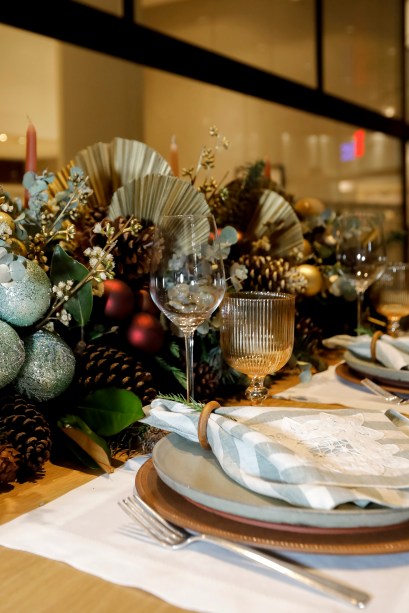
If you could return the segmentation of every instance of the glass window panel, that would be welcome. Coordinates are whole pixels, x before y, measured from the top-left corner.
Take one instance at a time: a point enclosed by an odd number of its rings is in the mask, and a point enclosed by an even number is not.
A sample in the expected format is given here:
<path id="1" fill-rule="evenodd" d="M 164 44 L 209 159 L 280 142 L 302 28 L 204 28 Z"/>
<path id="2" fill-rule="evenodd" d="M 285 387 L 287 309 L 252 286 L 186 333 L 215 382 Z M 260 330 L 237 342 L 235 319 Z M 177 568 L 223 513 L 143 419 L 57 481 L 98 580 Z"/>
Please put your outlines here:
<path id="1" fill-rule="evenodd" d="M 233 179 L 241 166 L 261 160 L 270 160 L 275 177 L 285 179 L 284 189 L 296 199 L 307 197 L 319 198 L 330 208 L 339 211 L 352 207 L 374 208 L 385 213 L 387 230 L 403 229 L 403 213 L 401 183 L 400 141 L 382 134 L 361 130 L 356 126 L 329 120 L 243 95 L 150 69 L 144 69 L 144 101 L 145 142 L 169 159 L 171 139 L 174 134 L 178 145 L 180 168 L 196 166 L 202 145 L 212 146 L 213 141 L 209 135 L 210 126 L 215 125 L 230 142 L 229 150 L 220 150 L 216 157 L 216 164 L 212 174 L 218 183 Z M 389 247 L 400 252 L 402 244 L 394 244 Z"/>
<path id="2" fill-rule="evenodd" d="M 401 0 L 390 0 L 386 3 L 379 0 L 344 0 L 338 3 L 331 0 L 323 1 L 323 28 L 324 38 L 323 43 L 324 85 L 325 91 L 375 110 L 390 117 L 402 115 L 401 100 L 402 85 L 401 80 L 402 52 L 400 39 L 401 25 Z"/>
<path id="3" fill-rule="evenodd" d="M 314 0 L 304 0 L 297 2 L 290 0 L 251 0 L 189 0 L 138 0 L 138 22 L 144 25 L 196 45 L 296 81 L 312 86 L 316 84 L 314 45 Z"/>

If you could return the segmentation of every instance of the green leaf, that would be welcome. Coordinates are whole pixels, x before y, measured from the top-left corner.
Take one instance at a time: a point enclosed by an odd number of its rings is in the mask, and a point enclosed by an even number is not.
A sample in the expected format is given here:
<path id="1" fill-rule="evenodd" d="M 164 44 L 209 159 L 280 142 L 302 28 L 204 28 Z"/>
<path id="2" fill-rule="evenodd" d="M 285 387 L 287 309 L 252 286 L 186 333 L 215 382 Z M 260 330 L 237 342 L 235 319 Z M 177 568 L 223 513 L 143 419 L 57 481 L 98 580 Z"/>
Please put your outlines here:
<path id="1" fill-rule="evenodd" d="M 100 468 L 106 472 L 113 472 L 109 448 L 105 440 L 100 437 L 77 415 L 67 415 L 58 420 L 57 425 L 67 437 L 67 445 L 80 461 L 85 465 L 93 469 Z"/>
<path id="2" fill-rule="evenodd" d="M 82 403 L 77 407 L 77 411 L 81 418 L 100 436 L 112 436 L 120 432 L 131 424 L 145 416 L 142 407 L 141 401 L 137 395 L 130 391 L 113 387 L 99 390 L 88 395 Z"/>
<path id="3" fill-rule="evenodd" d="M 54 250 L 51 265 L 50 277 L 53 284 L 57 285 L 61 281 L 73 280 L 76 283 L 84 279 L 88 273 L 87 268 L 67 254 L 58 244 Z M 84 326 L 89 320 L 92 312 L 93 302 L 91 281 L 89 281 L 65 303 L 64 307 L 72 316 L 79 325 Z"/>

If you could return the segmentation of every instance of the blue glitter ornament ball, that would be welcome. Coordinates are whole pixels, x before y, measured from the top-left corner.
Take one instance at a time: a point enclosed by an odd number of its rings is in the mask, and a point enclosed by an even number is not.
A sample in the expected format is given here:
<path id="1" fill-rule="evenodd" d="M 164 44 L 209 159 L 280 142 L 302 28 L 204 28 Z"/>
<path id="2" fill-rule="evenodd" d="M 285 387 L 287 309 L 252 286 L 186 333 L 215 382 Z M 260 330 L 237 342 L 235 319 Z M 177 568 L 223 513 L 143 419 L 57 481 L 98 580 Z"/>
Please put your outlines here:
<path id="1" fill-rule="evenodd" d="M 23 342 L 17 333 L 10 325 L 5 322 L 0 320 L 0 388 L 2 388 L 14 380 L 23 364 L 25 357 L 25 351 Z"/>
<path id="2" fill-rule="evenodd" d="M 40 319 L 45 313 L 49 307 L 51 296 L 51 283 L 46 273 L 35 261 L 27 260 L 27 268 L 26 273 L 22 279 L 8 284 L 0 284 L 0 319 L 1 319 L 13 325 L 22 327 L 31 325 Z"/>
<path id="3" fill-rule="evenodd" d="M 75 372 L 75 357 L 71 349 L 61 337 L 54 333 L 45 330 L 41 330 L 28 337 L 24 340 L 26 358 L 14 382 L 15 389 L 28 399 L 39 401 L 46 401 L 56 397 L 63 393 L 71 383 Z"/>

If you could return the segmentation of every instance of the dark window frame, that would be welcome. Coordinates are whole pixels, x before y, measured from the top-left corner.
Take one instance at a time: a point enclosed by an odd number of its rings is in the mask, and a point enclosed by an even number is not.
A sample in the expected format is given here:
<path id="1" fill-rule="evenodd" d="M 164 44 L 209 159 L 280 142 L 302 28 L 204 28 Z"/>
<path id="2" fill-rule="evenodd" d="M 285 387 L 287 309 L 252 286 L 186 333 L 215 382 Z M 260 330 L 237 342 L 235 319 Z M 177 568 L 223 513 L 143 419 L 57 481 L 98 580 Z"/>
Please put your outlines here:
<path id="1" fill-rule="evenodd" d="M 406 147 L 409 140 L 409 125 L 404 118 L 389 118 L 375 111 L 326 93 L 323 87 L 323 74 L 322 29 L 324 4 L 323 0 L 315 0 L 316 58 L 316 87 L 312 88 L 185 42 L 135 23 L 133 0 L 123 0 L 123 16 L 121 17 L 69 0 L 44 0 L 40 3 L 13 0 L 0 4 L 0 19 L 2 23 L 144 66 L 160 70 L 282 105 L 319 116 L 374 131 L 378 131 L 398 139 L 401 145 L 401 174 L 404 217 L 407 221 L 406 170 Z M 405 1 L 401 0 L 402 28 L 401 32 L 402 64 L 401 69 L 403 114 L 406 108 L 405 84 L 406 66 L 406 50 L 404 44 L 404 27 Z"/>

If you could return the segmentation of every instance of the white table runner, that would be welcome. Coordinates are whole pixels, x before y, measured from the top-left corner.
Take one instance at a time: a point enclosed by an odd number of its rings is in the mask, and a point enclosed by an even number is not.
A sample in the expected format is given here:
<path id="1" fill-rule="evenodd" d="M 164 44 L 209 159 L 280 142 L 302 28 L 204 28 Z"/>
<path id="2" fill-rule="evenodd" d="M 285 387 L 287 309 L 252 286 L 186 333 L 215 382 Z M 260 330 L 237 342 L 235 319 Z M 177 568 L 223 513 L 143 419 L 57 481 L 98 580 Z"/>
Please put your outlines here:
<path id="1" fill-rule="evenodd" d="M 252 610 L 262 613 L 274 611 L 281 613 L 344 613 L 355 609 L 344 604 L 316 594 L 268 571 L 212 546 L 199 544 L 178 552 L 164 550 L 155 545 L 136 540 L 137 528 L 118 506 L 117 501 L 133 492 L 136 472 L 146 457 L 129 461 L 110 475 L 104 475 L 51 502 L 0 527 L 0 545 L 29 552 L 66 563 L 82 571 L 120 585 L 141 588 L 176 606 L 206 613 L 247 613 Z M 289 553 L 289 557 L 356 586 L 373 594 L 373 599 L 367 608 L 368 613 L 404 613 L 409 611 L 409 554 L 354 556 L 313 555 Z"/>

